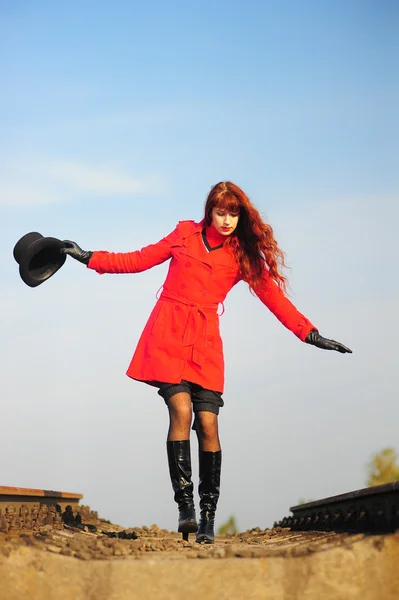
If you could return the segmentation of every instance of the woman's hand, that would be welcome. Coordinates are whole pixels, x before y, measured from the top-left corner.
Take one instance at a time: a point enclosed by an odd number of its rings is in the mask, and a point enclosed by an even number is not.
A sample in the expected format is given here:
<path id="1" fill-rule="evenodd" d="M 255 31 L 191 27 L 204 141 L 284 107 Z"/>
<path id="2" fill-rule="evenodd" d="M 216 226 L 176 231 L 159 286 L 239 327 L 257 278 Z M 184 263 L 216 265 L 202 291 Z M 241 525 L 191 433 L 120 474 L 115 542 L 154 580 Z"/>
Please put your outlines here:
<path id="1" fill-rule="evenodd" d="M 305 339 L 305 342 L 320 348 L 328 350 L 333 350 L 337 351 L 341 353 L 352 353 L 352 350 L 351 350 L 342 344 L 334 340 L 328 339 L 321 336 L 317 330 L 313 329 L 309 333 Z"/>
<path id="2" fill-rule="evenodd" d="M 64 240 L 63 243 L 66 246 L 62 248 L 61 247 L 60 252 L 68 255 L 80 262 L 87 265 L 89 262 L 93 252 L 89 251 L 85 251 L 80 248 L 75 242 L 68 240 Z"/>

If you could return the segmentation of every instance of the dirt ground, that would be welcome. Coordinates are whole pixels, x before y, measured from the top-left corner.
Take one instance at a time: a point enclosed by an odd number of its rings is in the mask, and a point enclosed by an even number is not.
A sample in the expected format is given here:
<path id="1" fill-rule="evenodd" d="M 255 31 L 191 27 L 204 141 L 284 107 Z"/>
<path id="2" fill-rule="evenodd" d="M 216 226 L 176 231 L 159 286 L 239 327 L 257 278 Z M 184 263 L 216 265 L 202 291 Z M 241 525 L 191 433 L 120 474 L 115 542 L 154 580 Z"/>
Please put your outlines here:
<path id="1" fill-rule="evenodd" d="M 297 557 L 324 550 L 350 545 L 357 541 L 365 539 L 365 535 L 356 535 L 316 532 L 292 532 L 288 529 L 279 528 L 264 530 L 256 529 L 235 535 L 216 536 L 215 544 L 199 544 L 195 542 L 195 534 L 190 535 L 188 542 L 181 540 L 181 534 L 159 529 L 157 526 L 127 529 L 104 523 L 95 533 L 66 526 L 56 530 L 49 525 L 41 527 L 38 532 L 10 532 L 6 534 L 0 533 L 0 555 L 7 557 L 16 549 L 24 546 L 37 550 L 85 560 L 99 560 L 144 559 L 155 555 L 171 559 L 247 558 L 255 558 L 276 556 L 283 557 Z"/>
<path id="2" fill-rule="evenodd" d="M 214 545 L 198 545 L 193 534 L 186 543 L 179 534 L 160 529 L 156 526 L 127 529 L 99 520 L 95 527 L 89 524 L 79 529 L 64 524 L 44 525 L 34 532 L 14 529 L 0 533 L 0 600 L 91 600 L 164 599 L 179 600 L 183 598 L 233 599 L 269 598 L 275 600 L 325 600 L 342 598 L 346 600 L 397 600 L 399 596 L 399 534 L 375 536 L 314 532 L 294 532 L 280 528 L 265 530 L 256 529 L 235 535 L 217 536 Z"/>

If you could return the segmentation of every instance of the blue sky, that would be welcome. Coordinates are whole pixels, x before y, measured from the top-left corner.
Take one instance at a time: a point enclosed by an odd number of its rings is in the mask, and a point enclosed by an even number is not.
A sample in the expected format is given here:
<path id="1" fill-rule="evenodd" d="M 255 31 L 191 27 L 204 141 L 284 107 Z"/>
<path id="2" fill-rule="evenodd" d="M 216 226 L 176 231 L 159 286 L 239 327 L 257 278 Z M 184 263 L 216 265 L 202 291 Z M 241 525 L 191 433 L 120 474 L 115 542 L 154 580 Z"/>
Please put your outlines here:
<path id="1" fill-rule="evenodd" d="M 36 290 L 22 284 L 11 248 L 28 231 L 75 240 L 85 248 L 130 251 L 162 238 L 181 219 L 200 219 L 208 190 L 218 181 L 230 178 L 244 189 L 273 227 L 290 266 L 291 299 L 326 334 L 354 348 L 351 357 L 322 352 L 299 343 L 242 285 L 229 295 L 221 322 L 227 361 L 225 404 L 221 417 L 224 470 L 219 522 L 234 512 L 240 527 L 268 526 L 301 497 L 314 498 L 359 488 L 365 483 L 365 465 L 372 453 L 387 445 L 398 447 L 398 388 L 394 364 L 399 292 L 397 262 L 399 92 L 398 65 L 399 9 L 394 1 L 278 2 L 149 2 L 145 4 L 118 0 L 111 3 L 70 1 L 66 7 L 48 2 L 16 2 L 0 8 L 1 69 L 0 126 L 0 212 L 1 328 L 2 334 L 0 395 L 7 426 L 0 439 L 0 451 L 11 456 L 3 471 L 3 484 L 83 492 L 86 502 L 105 516 L 127 526 L 156 523 L 175 528 L 175 510 L 167 476 L 164 446 L 168 416 L 157 395 L 147 386 L 128 380 L 124 374 L 167 269 L 167 264 L 135 277 L 98 277 L 70 259 L 59 273 Z M 127 498 L 116 506 L 111 494 L 117 485 Z"/>

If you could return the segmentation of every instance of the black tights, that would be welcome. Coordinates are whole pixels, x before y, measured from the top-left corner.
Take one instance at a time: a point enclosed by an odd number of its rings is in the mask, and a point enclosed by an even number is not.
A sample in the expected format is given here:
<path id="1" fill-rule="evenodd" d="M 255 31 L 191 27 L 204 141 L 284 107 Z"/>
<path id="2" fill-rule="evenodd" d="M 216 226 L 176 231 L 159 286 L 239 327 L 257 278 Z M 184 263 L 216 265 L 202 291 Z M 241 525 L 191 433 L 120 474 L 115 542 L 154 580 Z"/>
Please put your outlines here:
<path id="1" fill-rule="evenodd" d="M 187 440 L 190 438 L 190 431 L 192 419 L 192 402 L 189 394 L 185 392 L 179 392 L 171 397 L 168 402 L 169 415 L 170 419 L 167 441 Z M 196 413 L 196 431 L 200 450 L 205 451 L 213 452 L 221 450 L 218 432 L 218 415 L 205 411 L 200 411 Z"/>

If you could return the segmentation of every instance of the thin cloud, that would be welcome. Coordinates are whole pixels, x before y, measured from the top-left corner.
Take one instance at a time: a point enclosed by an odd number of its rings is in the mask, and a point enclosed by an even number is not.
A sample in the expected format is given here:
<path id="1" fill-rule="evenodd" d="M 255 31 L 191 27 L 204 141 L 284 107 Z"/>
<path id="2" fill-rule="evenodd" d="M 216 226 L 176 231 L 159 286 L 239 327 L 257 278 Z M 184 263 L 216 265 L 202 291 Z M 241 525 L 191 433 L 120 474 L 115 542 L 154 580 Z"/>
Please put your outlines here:
<path id="1" fill-rule="evenodd" d="M 49 177 L 60 183 L 68 185 L 78 190 L 96 193 L 97 194 L 106 194 L 111 193 L 125 195 L 148 193 L 153 186 L 153 182 L 137 179 L 105 167 L 105 168 L 92 167 L 70 162 L 62 161 L 48 165 L 49 173 Z"/>
<path id="2" fill-rule="evenodd" d="M 6 207 L 8 208 L 41 206 L 63 202 L 63 198 L 59 194 L 55 193 L 44 184 L 37 183 L 32 185 L 27 179 L 20 183 L 12 180 L 8 181 L 3 180 L 0 184 L 0 207 Z"/>
<path id="3" fill-rule="evenodd" d="M 51 161 L 33 162 L 27 160 L 21 165 L 7 169 L 0 178 L 0 207 L 15 207 L 38 206 L 63 203 L 85 196 L 94 195 L 98 196 L 111 194 L 121 196 L 144 195 L 155 192 L 160 189 L 161 181 L 160 177 L 154 174 L 141 177 L 135 177 L 108 166 L 88 165 L 70 161 Z"/>

